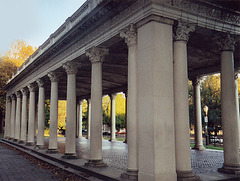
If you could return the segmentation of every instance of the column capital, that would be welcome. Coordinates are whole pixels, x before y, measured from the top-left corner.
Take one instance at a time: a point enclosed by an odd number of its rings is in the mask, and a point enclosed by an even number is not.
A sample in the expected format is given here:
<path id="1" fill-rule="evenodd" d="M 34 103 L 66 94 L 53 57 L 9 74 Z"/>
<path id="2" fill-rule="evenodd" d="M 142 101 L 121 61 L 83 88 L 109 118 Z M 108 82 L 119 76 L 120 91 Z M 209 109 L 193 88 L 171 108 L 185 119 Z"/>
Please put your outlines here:
<path id="1" fill-rule="evenodd" d="M 194 77 L 192 80 L 192 84 L 193 86 L 197 86 L 200 85 L 201 81 L 202 81 L 202 77 Z"/>
<path id="2" fill-rule="evenodd" d="M 217 41 L 217 45 L 219 46 L 220 53 L 222 51 L 234 51 L 235 49 L 236 42 L 235 37 L 234 37 L 228 33 L 226 33 L 222 35 L 221 36 Z"/>
<path id="3" fill-rule="evenodd" d="M 58 82 L 59 80 L 59 74 L 55 72 L 52 71 L 47 74 L 51 82 Z"/>
<path id="4" fill-rule="evenodd" d="M 26 87 L 25 87 L 21 89 L 22 95 L 23 95 L 27 96 L 28 92 L 28 88 Z"/>
<path id="5" fill-rule="evenodd" d="M 111 94 L 110 97 L 111 100 L 115 99 L 117 95 L 117 93 L 113 93 L 115 94 Z"/>
<path id="6" fill-rule="evenodd" d="M 17 98 L 21 98 L 21 91 L 18 91 L 15 93 Z"/>
<path id="7" fill-rule="evenodd" d="M 81 106 L 83 104 L 84 100 L 80 100 L 79 103 Z"/>
<path id="8" fill-rule="evenodd" d="M 75 62 L 69 61 L 63 64 L 63 68 L 64 68 L 67 74 L 76 74 L 77 72 L 77 70 L 79 66 L 79 64 Z"/>
<path id="9" fill-rule="evenodd" d="M 40 78 L 36 80 L 36 81 L 38 85 L 38 87 L 43 87 L 45 83 L 43 80 L 43 79 Z"/>
<path id="10" fill-rule="evenodd" d="M 188 41 L 190 33 L 194 31 L 195 31 L 195 27 L 196 25 L 192 23 L 186 22 L 182 20 L 178 20 L 174 27 L 174 30 L 173 35 L 174 41 Z"/>
<path id="11" fill-rule="evenodd" d="M 7 102 L 11 102 L 11 96 L 7 96 Z"/>
<path id="12" fill-rule="evenodd" d="M 237 71 L 236 70 L 234 77 L 235 80 L 239 79 L 238 78 L 238 76 L 239 72 Z"/>
<path id="13" fill-rule="evenodd" d="M 13 94 L 10 96 L 12 101 L 16 99 L 15 95 Z"/>
<path id="14" fill-rule="evenodd" d="M 128 28 L 120 31 L 120 37 L 123 38 L 124 38 L 125 42 L 127 45 L 129 47 L 133 46 L 137 44 L 137 32 L 136 28 L 134 24 L 130 24 Z"/>
<path id="15" fill-rule="evenodd" d="M 30 92 L 34 92 L 36 89 L 36 85 L 33 83 L 31 83 L 27 86 Z"/>
<path id="16" fill-rule="evenodd" d="M 89 57 L 90 60 L 92 64 L 94 63 L 101 62 L 101 64 L 104 60 L 105 56 L 109 54 L 109 50 L 104 48 L 94 47 L 93 47 L 87 51 L 86 52 L 86 56 Z"/>

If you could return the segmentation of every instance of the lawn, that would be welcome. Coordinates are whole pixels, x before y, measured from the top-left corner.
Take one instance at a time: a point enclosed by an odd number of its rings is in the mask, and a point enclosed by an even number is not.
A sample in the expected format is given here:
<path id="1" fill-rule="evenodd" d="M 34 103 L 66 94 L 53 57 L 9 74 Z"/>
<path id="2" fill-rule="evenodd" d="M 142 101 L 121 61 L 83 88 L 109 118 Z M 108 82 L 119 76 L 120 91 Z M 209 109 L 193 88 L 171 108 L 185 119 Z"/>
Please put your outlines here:
<path id="1" fill-rule="evenodd" d="M 224 150 L 223 149 L 222 147 L 218 147 L 213 145 L 206 145 L 208 146 L 204 145 L 205 148 L 208 149 L 220 150 Z M 194 146 L 193 142 L 192 144 L 191 142 L 190 147 L 193 148 Z"/>

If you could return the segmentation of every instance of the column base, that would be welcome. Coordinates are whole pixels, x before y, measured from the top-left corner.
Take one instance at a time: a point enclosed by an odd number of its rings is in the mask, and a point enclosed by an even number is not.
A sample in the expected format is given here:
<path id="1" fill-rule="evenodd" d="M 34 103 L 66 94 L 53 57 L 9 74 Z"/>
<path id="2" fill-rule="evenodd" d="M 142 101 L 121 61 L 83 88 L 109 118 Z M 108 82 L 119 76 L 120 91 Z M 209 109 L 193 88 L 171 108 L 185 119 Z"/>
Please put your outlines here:
<path id="1" fill-rule="evenodd" d="M 113 142 L 116 142 L 116 139 L 111 139 L 107 141 Z"/>
<path id="2" fill-rule="evenodd" d="M 193 174 L 192 170 L 190 171 L 177 171 L 177 180 L 180 181 L 200 181 L 200 177 Z"/>
<path id="3" fill-rule="evenodd" d="M 203 145 L 196 145 L 191 149 L 202 151 L 206 149 Z"/>
<path id="4" fill-rule="evenodd" d="M 36 144 L 35 149 L 45 149 L 45 145 L 37 145 Z"/>
<path id="5" fill-rule="evenodd" d="M 103 162 L 102 158 L 101 160 L 89 160 L 86 164 L 85 162 L 85 166 L 98 168 L 103 167 L 107 167 L 107 164 Z"/>
<path id="6" fill-rule="evenodd" d="M 228 164 L 229 165 L 223 164 L 223 167 L 222 168 L 218 168 L 218 172 L 229 174 L 231 174 L 240 175 L 240 164 L 230 164 L 232 165 Z"/>
<path id="7" fill-rule="evenodd" d="M 26 144 L 26 141 L 22 140 L 18 140 L 20 141 L 17 143 L 22 144 Z"/>
<path id="8" fill-rule="evenodd" d="M 8 136 L 3 137 L 6 139 L 10 139 L 10 137 Z"/>
<path id="9" fill-rule="evenodd" d="M 34 146 L 36 144 L 33 142 L 27 142 L 25 146 Z"/>
<path id="10" fill-rule="evenodd" d="M 128 143 L 128 141 L 126 140 L 122 143 Z"/>
<path id="11" fill-rule="evenodd" d="M 76 153 L 65 153 L 62 157 L 62 158 L 67 159 L 78 159 L 78 155 L 77 157 Z"/>
<path id="12" fill-rule="evenodd" d="M 10 137 L 7 139 L 10 140 L 10 141 L 15 139 Z"/>
<path id="13" fill-rule="evenodd" d="M 121 178 L 132 180 L 138 180 L 138 170 L 132 170 L 128 169 L 127 172 L 126 172 L 122 174 L 121 173 Z"/>
<path id="14" fill-rule="evenodd" d="M 53 154 L 58 153 L 60 152 L 56 149 L 49 149 L 45 152 L 48 153 Z"/>
<path id="15" fill-rule="evenodd" d="M 18 142 L 20 140 L 16 139 L 13 139 L 13 142 Z"/>

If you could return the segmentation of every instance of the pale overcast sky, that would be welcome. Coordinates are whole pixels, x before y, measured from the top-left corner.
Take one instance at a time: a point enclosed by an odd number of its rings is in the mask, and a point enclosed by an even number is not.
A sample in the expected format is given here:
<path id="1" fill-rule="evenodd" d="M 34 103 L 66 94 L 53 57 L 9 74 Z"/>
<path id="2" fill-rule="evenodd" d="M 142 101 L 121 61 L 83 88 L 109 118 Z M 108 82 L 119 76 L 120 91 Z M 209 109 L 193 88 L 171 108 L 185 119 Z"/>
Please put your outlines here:
<path id="1" fill-rule="evenodd" d="M 6 51 L 10 48 L 10 44 L 16 40 L 22 40 L 26 41 L 30 45 L 38 47 L 60 26 L 64 23 L 66 19 L 74 13 L 86 0 L 0 0 L 0 56 Z"/>

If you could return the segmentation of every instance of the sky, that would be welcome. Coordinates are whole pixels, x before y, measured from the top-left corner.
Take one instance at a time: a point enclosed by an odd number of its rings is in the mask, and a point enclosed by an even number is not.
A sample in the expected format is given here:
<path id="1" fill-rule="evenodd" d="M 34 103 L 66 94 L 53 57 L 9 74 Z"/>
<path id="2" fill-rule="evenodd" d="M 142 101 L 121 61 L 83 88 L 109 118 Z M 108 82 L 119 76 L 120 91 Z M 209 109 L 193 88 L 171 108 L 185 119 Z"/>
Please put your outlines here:
<path id="1" fill-rule="evenodd" d="M 66 19 L 72 15 L 86 0 L 0 0 L 0 56 L 2 56 L 6 51 L 10 49 L 11 44 L 16 40 L 24 40 L 30 45 L 34 47 L 38 47 L 53 33 L 64 23 Z"/>

